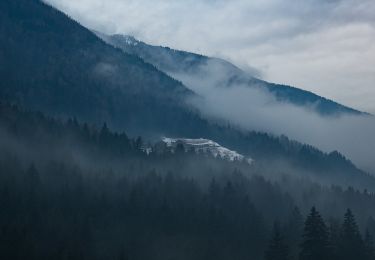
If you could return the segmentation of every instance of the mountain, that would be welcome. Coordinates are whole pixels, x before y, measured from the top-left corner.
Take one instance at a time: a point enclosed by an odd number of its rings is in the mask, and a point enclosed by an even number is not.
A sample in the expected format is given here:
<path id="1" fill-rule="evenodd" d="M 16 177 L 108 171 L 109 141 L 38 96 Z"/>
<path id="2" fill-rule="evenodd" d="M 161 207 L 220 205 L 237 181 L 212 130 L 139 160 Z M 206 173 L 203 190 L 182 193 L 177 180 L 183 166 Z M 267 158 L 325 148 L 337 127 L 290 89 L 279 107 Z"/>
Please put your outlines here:
<path id="1" fill-rule="evenodd" d="M 198 95 L 182 84 L 140 58 L 105 43 L 90 31 L 57 10 L 37 0 L 1 0 L 0 5 L 0 259 L 73 259 L 163 260 L 167 259 L 206 260 L 248 259 L 283 258 L 297 259 L 301 252 L 311 252 L 329 259 L 343 259 L 342 252 L 348 252 L 349 259 L 375 259 L 372 238 L 375 234 L 375 177 L 365 173 L 338 152 L 325 153 L 311 146 L 291 140 L 286 137 L 242 130 L 230 125 L 223 126 L 203 117 L 185 101 Z M 312 240 L 317 241 L 320 246 L 310 245 Z"/>
<path id="2" fill-rule="evenodd" d="M 40 111 L 49 116 L 61 118 L 75 118 L 98 125 L 106 123 L 110 129 L 125 131 L 131 136 L 141 135 L 148 140 L 154 140 L 164 136 L 177 136 L 193 139 L 202 138 L 211 140 L 254 160 L 260 165 L 265 165 L 270 169 L 283 173 L 294 171 L 301 176 L 314 176 L 331 183 L 372 188 L 371 178 L 338 152 L 324 153 L 313 147 L 292 141 L 285 137 L 277 137 L 265 133 L 241 131 L 231 126 L 218 125 L 202 117 L 196 110 L 185 103 L 185 98 L 197 95 L 181 83 L 139 57 L 125 52 L 106 43 L 89 30 L 59 11 L 38 0 L 2 0 L 0 6 L 0 99 L 27 109 Z"/>
<path id="3" fill-rule="evenodd" d="M 6 0 L 0 2 L 0 79 L 0 98 L 38 110 L 47 111 L 52 114 L 60 116 L 74 116 L 99 123 L 106 121 L 115 128 L 126 128 L 138 133 L 149 128 L 154 132 L 165 130 L 163 118 L 172 118 L 185 110 L 183 98 L 193 94 L 179 82 L 169 77 L 165 74 L 136 56 L 129 55 L 106 44 L 91 32 L 59 11 L 37 0 Z"/>
<path id="4" fill-rule="evenodd" d="M 285 85 L 270 83 L 259 79 L 242 70 L 233 64 L 223 59 L 209 57 L 193 53 L 171 49 L 167 47 L 149 45 L 130 36 L 124 35 L 107 35 L 100 33 L 96 33 L 105 41 L 121 49 L 127 53 L 133 54 L 156 66 L 160 70 L 183 82 L 187 86 L 194 89 L 193 83 L 202 81 L 213 83 L 218 87 L 232 87 L 241 86 L 254 87 L 266 90 L 272 94 L 279 102 L 288 102 L 294 105 L 311 108 L 321 115 L 330 116 L 344 114 L 358 115 L 364 113 L 337 103 L 308 91 Z"/>

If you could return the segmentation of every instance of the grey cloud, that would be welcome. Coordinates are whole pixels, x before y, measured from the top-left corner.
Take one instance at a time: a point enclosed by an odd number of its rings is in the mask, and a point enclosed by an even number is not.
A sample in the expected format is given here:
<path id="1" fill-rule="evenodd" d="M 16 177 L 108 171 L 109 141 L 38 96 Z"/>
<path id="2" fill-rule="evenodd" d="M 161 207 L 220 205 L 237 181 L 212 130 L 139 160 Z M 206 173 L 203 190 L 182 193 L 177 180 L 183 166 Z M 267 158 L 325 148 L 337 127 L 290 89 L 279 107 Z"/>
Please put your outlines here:
<path id="1" fill-rule="evenodd" d="M 222 86 L 223 79 L 228 78 L 229 71 L 219 64 L 212 62 L 199 68 L 200 73 L 192 74 L 171 74 L 204 98 L 192 99 L 191 103 L 198 108 L 205 116 L 229 123 L 246 130 L 254 130 L 271 133 L 277 135 L 285 135 L 293 139 L 316 146 L 326 152 L 338 150 L 351 159 L 361 168 L 375 174 L 375 165 L 373 154 L 375 147 L 375 118 L 371 116 L 353 116 L 345 115 L 334 117 L 321 117 L 313 110 L 314 103 L 309 107 L 298 107 L 290 104 L 277 101 L 273 95 L 264 89 L 255 85 L 252 87 L 239 85 L 231 87 Z"/>
<path id="2" fill-rule="evenodd" d="M 375 46 L 375 0 L 244 0 L 208 0 L 204 1 L 190 0 L 80 0 L 45 0 L 66 12 L 86 26 L 108 33 L 121 33 L 130 34 L 147 42 L 224 58 L 228 57 L 241 67 L 257 68 L 258 75 L 270 81 L 292 85 L 309 90 L 359 109 L 375 113 Z"/>
<path id="3" fill-rule="evenodd" d="M 87 27 L 108 33 L 119 33 L 130 34 L 149 43 L 225 58 L 229 58 L 241 67 L 257 68 L 254 73 L 267 80 L 295 86 L 309 90 L 355 108 L 375 113 L 375 1 L 371 0 L 220 0 L 213 1 L 179 0 L 46 0 L 71 15 Z M 197 105 L 208 114 L 231 121 L 244 127 L 288 135 L 292 138 L 315 145 L 326 151 L 337 149 L 367 169 L 374 169 L 372 154 L 375 148 L 375 124 L 372 118 L 345 117 L 329 120 L 317 116 L 309 111 L 284 104 L 276 103 L 268 94 L 256 89 L 251 90 L 240 86 L 230 92 L 226 89 L 212 90 L 213 82 L 195 82 L 193 77 L 182 80 L 206 98 L 206 102 Z M 246 95 L 253 98 L 244 100 Z"/>

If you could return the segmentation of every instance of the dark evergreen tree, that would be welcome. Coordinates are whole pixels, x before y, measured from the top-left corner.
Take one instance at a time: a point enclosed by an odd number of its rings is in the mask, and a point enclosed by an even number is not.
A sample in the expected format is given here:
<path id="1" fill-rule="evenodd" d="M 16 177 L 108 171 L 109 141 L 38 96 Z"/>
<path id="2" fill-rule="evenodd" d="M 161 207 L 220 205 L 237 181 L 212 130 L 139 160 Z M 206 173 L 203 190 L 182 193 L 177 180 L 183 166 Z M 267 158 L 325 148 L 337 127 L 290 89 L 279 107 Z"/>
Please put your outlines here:
<path id="1" fill-rule="evenodd" d="M 346 260 L 365 259 L 365 248 L 363 240 L 360 233 L 354 216 L 351 210 L 349 208 L 344 217 L 344 222 L 341 229 L 340 237 L 338 243 L 338 254 L 340 260 Z"/>
<path id="2" fill-rule="evenodd" d="M 140 136 L 135 140 L 134 147 L 135 149 L 140 150 L 142 148 L 143 144 L 142 136 L 141 138 Z"/>
<path id="3" fill-rule="evenodd" d="M 180 155 L 185 153 L 185 148 L 183 144 L 182 143 L 178 143 L 176 147 L 175 152 L 176 154 Z"/>
<path id="4" fill-rule="evenodd" d="M 331 255 L 329 243 L 329 232 L 327 227 L 323 219 L 317 210 L 313 207 L 309 215 L 306 220 L 303 235 L 303 240 L 301 244 L 300 260 L 331 260 Z"/>
<path id="5" fill-rule="evenodd" d="M 128 255 L 124 249 L 121 249 L 119 255 L 117 259 L 120 260 L 129 260 L 129 259 Z"/>
<path id="6" fill-rule="evenodd" d="M 275 223 L 273 229 L 273 233 L 272 238 L 269 244 L 268 248 L 265 253 L 265 260 L 286 260 L 290 259 L 289 256 L 289 249 L 285 242 L 283 237 L 280 232 L 280 228 L 278 223 Z"/>
<path id="7" fill-rule="evenodd" d="M 29 207 L 34 207 L 36 203 L 37 196 L 40 190 L 40 177 L 39 173 L 34 164 L 30 164 L 32 165 L 27 169 L 25 179 L 26 187 L 26 191 L 28 194 Z"/>
<path id="8" fill-rule="evenodd" d="M 365 252 L 366 256 L 366 260 L 375 260 L 375 251 L 373 238 L 369 231 L 367 229 L 366 231 L 364 240 Z"/>
<path id="9" fill-rule="evenodd" d="M 304 221 L 303 217 L 298 207 L 294 207 L 288 218 L 287 222 L 284 226 L 283 229 L 283 233 L 285 237 L 285 239 L 290 249 L 290 252 L 291 258 L 296 258 L 298 257 L 300 236 L 301 237 L 302 236 Z"/>
<path id="10" fill-rule="evenodd" d="M 329 231 L 330 237 L 329 235 L 329 240 L 332 252 L 332 259 L 339 259 L 338 257 L 339 253 L 338 244 L 337 244 L 340 238 L 341 226 L 341 220 L 331 218 L 330 220 L 329 218 Z"/>

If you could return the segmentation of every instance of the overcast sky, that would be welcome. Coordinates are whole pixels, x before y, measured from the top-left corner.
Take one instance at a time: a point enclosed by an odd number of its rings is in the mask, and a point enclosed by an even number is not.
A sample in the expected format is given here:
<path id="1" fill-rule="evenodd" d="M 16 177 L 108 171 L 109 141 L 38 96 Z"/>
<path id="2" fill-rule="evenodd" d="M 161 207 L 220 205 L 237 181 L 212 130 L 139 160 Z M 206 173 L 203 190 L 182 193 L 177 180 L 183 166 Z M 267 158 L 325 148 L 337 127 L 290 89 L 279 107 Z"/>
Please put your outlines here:
<path id="1" fill-rule="evenodd" d="M 287 84 L 308 90 L 361 110 L 375 113 L 375 0 L 204 0 L 46 0 L 88 27 L 108 33 L 118 33 L 129 34 L 149 43 L 225 58 L 252 72 L 256 71 L 258 76 L 269 81 Z"/>

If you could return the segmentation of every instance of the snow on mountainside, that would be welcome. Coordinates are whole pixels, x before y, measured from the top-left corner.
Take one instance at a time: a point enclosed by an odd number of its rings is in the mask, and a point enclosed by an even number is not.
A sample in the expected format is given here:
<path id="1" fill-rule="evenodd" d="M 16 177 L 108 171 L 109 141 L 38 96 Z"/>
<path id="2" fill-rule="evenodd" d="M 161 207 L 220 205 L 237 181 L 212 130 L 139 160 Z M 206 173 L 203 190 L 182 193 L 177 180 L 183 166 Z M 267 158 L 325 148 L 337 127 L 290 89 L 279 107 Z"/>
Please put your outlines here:
<path id="1" fill-rule="evenodd" d="M 133 46 L 137 46 L 140 42 L 141 41 L 136 40 L 134 37 L 130 36 L 124 36 L 124 38 L 123 38 L 126 44 Z"/>
<path id="2" fill-rule="evenodd" d="M 230 150 L 226 148 L 211 140 L 202 138 L 198 139 L 172 138 L 164 137 L 162 140 L 166 145 L 174 151 L 180 143 L 185 149 L 185 151 L 192 150 L 197 153 L 210 154 L 216 158 L 220 158 L 225 159 L 229 161 L 245 161 L 250 164 L 254 163 L 252 158 L 246 158 L 242 155 L 236 152 L 237 151 Z"/>

